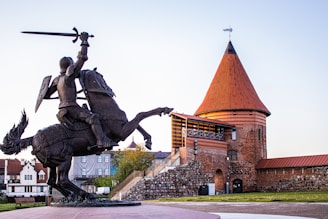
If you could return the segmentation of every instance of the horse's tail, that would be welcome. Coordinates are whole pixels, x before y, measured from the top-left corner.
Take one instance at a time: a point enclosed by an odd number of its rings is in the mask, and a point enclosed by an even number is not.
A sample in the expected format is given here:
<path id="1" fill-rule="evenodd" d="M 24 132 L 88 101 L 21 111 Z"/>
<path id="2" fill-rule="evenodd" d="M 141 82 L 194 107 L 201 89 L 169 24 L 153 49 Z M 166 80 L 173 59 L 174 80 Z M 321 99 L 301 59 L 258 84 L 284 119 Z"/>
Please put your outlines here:
<path id="1" fill-rule="evenodd" d="M 25 138 L 26 139 L 21 139 L 21 137 L 24 131 L 28 124 L 28 120 L 25 111 L 24 112 L 23 110 L 21 119 L 18 125 L 14 125 L 4 138 L 3 140 L 3 144 L 0 145 L 0 148 L 4 153 L 9 155 L 13 154 L 17 154 L 22 150 L 26 148 L 31 145 L 32 145 L 32 141 L 33 137 Z"/>

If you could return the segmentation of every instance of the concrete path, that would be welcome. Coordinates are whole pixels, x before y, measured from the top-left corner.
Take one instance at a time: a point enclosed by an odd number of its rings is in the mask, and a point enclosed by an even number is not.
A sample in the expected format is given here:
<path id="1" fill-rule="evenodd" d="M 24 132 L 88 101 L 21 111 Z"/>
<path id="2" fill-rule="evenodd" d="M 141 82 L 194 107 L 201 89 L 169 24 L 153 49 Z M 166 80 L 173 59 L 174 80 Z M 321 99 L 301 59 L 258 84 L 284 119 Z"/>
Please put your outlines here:
<path id="1" fill-rule="evenodd" d="M 57 207 L 41 207 L 22 209 L 0 213 L 0 219 L 76 219 L 134 219 L 220 219 L 281 219 L 308 219 L 313 218 L 324 219 L 328 219 L 328 203 L 277 203 L 273 202 L 267 203 L 249 203 L 195 202 L 162 202 L 160 203 L 144 202 L 139 206 L 115 207 L 95 207 L 79 208 Z"/>
<path id="2" fill-rule="evenodd" d="M 83 208 L 51 207 L 39 207 L 22 209 L 5 212 L 0 213 L 0 218 L 3 219 L 216 219 L 220 218 L 218 215 L 197 211 L 186 209 L 165 206 L 151 205 L 143 205 L 139 206 L 115 207 L 91 207 Z"/>
<path id="3" fill-rule="evenodd" d="M 321 203 L 307 202 L 309 203 L 293 202 L 294 203 L 288 202 L 159 202 L 147 202 L 143 204 L 156 204 L 163 206 L 167 206 L 183 208 L 206 212 L 213 212 L 218 213 L 224 218 L 225 213 L 234 213 L 234 217 L 238 218 L 237 216 L 241 214 L 245 217 L 250 214 L 255 214 L 253 218 L 257 215 L 266 215 L 265 219 L 270 217 L 267 216 L 271 214 L 273 219 L 273 215 L 282 215 L 294 217 L 303 217 L 323 219 L 328 219 L 328 202 Z M 233 218 L 231 217 L 227 217 L 228 219 Z"/>
<path id="4" fill-rule="evenodd" d="M 276 215 L 262 214 L 251 214 L 233 213 L 213 213 L 211 214 L 219 215 L 221 219 L 316 219 L 314 218 L 305 217 L 291 216 Z"/>

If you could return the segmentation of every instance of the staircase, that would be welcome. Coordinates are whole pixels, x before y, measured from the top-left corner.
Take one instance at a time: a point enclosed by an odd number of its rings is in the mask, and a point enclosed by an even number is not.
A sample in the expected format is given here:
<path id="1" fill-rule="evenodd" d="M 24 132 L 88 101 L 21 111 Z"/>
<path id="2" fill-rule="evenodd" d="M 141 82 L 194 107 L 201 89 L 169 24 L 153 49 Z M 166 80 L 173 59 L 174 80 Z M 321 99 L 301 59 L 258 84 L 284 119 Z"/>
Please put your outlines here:
<path id="1" fill-rule="evenodd" d="M 154 164 L 144 171 L 134 171 L 124 180 L 118 185 L 110 192 L 109 197 L 113 200 L 121 200 L 122 195 L 129 191 L 135 184 L 144 178 L 151 178 L 157 175 L 158 174 L 168 171 L 169 169 L 173 169 L 177 166 L 180 165 L 180 153 L 178 152 L 177 154 L 171 155 L 166 158 L 165 158 L 163 162 L 159 164 Z"/>
<path id="2" fill-rule="evenodd" d="M 160 173 L 166 172 L 170 169 L 174 169 L 176 166 L 180 165 L 180 152 L 177 153 L 173 155 L 172 154 L 163 160 L 165 161 L 159 164 L 154 164 L 147 169 L 146 172 L 146 177 L 153 177 Z"/>

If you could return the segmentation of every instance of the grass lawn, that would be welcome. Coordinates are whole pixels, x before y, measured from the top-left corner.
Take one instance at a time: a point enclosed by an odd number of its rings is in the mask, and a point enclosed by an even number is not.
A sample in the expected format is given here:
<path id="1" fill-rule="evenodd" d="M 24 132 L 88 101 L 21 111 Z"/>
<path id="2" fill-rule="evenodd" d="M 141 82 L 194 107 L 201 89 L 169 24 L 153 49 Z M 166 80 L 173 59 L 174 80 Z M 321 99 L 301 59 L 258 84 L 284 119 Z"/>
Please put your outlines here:
<path id="1" fill-rule="evenodd" d="M 166 202 L 328 202 L 328 191 L 312 191 L 310 192 L 258 192 L 250 193 L 228 194 L 224 194 L 212 196 L 200 196 L 192 197 L 170 198 L 164 198 L 157 200 L 153 201 Z"/>
<path id="2" fill-rule="evenodd" d="M 25 208 L 36 207 L 45 206 L 45 202 L 41 202 L 34 205 L 35 204 L 22 204 L 22 206 L 21 208 L 18 204 L 17 207 L 15 203 L 1 203 L 0 206 L 0 212 L 7 211 L 9 211 L 19 209 Z"/>

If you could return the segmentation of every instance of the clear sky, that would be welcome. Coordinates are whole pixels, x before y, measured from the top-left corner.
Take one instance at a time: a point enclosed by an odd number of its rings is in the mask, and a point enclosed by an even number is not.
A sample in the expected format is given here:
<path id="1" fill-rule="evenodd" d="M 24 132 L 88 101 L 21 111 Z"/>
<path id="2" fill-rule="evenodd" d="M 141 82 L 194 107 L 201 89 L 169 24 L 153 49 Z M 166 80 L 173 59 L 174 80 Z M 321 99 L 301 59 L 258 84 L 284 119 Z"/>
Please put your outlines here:
<path id="1" fill-rule="evenodd" d="M 268 157 L 279 157 L 324 154 L 328 154 L 326 129 L 328 122 L 327 62 L 328 56 L 328 2 L 324 0 L 269 0 L 265 1 L 259 0 L 224 0 L 151 0 L 47 1 L 29 0 L 31 1 L 6 0 L 1 3 L 0 11 L 1 41 L 0 60 L 2 76 L 0 90 L 2 104 L 0 118 L 0 135 L 4 137 L 14 123 L 18 123 L 23 109 L 25 109 L 29 118 L 29 125 L 22 137 L 28 137 L 35 134 L 37 130 L 56 123 L 58 100 L 45 100 L 35 115 L 34 109 L 42 79 L 47 75 L 58 76 L 58 61 L 63 56 L 71 56 L 75 59 L 80 46 L 72 43 L 71 38 L 20 34 L 24 30 L 72 32 L 72 27 L 94 34 L 95 38 L 90 39 L 89 58 L 84 67 L 89 68 L 97 67 L 116 94 L 116 100 L 131 120 L 138 112 L 162 106 L 173 107 L 175 112 L 192 115 L 201 103 L 219 64 L 229 40 L 229 34 L 221 30 L 231 26 L 233 30 L 231 39 L 238 55 L 260 98 L 272 114 L 267 119 L 267 139 Z M 165 116 L 147 118 L 141 124 L 153 137 L 153 150 L 170 151 L 171 144 L 170 125 L 170 118 Z M 143 143 L 143 137 L 136 131 L 125 142 L 121 142 L 120 148 L 127 146 L 134 138 L 136 143 Z M 29 149 L 16 157 L 27 158 L 31 155 Z M 1 158 L 7 157 L 0 153 Z"/>

